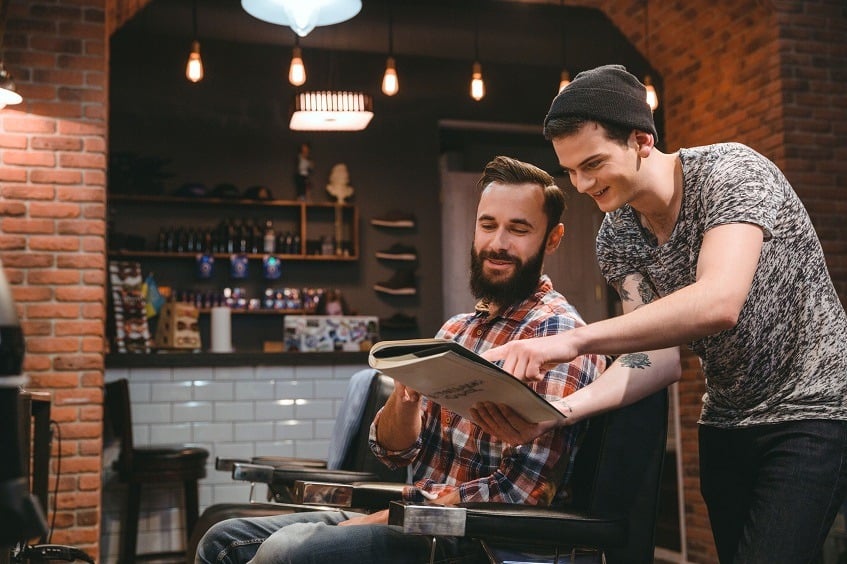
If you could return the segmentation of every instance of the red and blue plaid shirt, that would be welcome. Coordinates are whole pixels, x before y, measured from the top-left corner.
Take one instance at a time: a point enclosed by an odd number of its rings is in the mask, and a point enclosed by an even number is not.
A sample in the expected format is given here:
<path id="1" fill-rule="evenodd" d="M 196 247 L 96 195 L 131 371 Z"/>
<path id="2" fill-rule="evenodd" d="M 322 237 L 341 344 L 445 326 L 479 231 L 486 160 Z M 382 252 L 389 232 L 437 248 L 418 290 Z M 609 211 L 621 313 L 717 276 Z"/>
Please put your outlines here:
<path id="1" fill-rule="evenodd" d="M 405 498 L 410 501 L 425 502 L 418 489 L 442 495 L 458 489 L 462 501 L 488 501 L 545 505 L 563 502 L 578 440 L 584 425 L 560 427 L 522 445 L 509 445 L 494 438 L 472 422 L 424 398 L 422 405 L 422 431 L 415 444 L 403 451 L 387 451 L 376 442 L 376 430 L 381 412 L 377 414 L 370 431 L 370 444 L 374 454 L 390 467 L 412 466 L 414 488 L 406 488 Z M 491 315 L 483 304 L 478 305 L 475 313 L 455 315 L 443 325 L 436 337 L 451 339 L 478 353 L 513 340 L 556 334 L 585 324 L 576 310 L 553 287 L 547 275 L 541 277 L 536 291 L 524 301 Z M 549 371 L 542 380 L 530 385 L 536 392 L 552 402 L 566 396 L 593 381 L 605 367 L 605 358 L 586 354 Z"/>

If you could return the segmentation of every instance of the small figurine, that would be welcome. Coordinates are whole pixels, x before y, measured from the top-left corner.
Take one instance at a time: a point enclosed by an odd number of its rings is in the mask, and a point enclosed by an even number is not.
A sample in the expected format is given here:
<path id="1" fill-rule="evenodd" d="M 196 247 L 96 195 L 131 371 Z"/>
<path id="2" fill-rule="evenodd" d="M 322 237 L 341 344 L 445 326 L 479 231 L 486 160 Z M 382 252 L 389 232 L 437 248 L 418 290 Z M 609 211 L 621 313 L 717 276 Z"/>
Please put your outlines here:
<path id="1" fill-rule="evenodd" d="M 298 200 L 307 201 L 311 186 L 310 176 L 314 168 L 314 164 L 310 157 L 311 147 L 309 143 L 301 143 L 296 162 L 296 168 L 294 176 L 294 181 Z"/>
<path id="2" fill-rule="evenodd" d="M 338 204 L 344 204 L 346 198 L 351 197 L 354 192 L 354 188 L 349 183 L 350 179 L 348 170 L 346 164 L 342 163 L 337 163 L 332 167 L 329 178 L 329 183 L 326 187 L 327 192 L 336 198 Z"/>

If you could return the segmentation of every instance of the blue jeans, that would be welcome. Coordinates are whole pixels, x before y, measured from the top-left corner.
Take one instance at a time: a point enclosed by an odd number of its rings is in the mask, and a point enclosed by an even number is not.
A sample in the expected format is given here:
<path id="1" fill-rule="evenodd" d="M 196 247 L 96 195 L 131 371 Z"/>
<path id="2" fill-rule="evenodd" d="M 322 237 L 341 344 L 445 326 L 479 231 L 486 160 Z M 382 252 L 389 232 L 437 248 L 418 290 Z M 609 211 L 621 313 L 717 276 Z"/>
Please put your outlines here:
<path id="1" fill-rule="evenodd" d="M 722 429 L 701 425 L 699 431 L 701 491 L 707 506 L 720 561 L 724 564 L 790 563 L 799 564 L 815 562 L 847 490 L 847 421 L 803 420 L 733 429 Z"/>
<path id="2" fill-rule="evenodd" d="M 338 562 L 369 564 L 383 563 L 416 564 L 429 562 L 430 542 L 428 537 L 405 534 L 397 528 L 386 525 L 366 525 L 343 527 L 336 526 L 339 522 L 360 515 L 352 512 L 316 511 L 266 517 L 229 519 L 218 523 L 208 530 L 199 543 L 195 560 L 195 564 L 230 564 L 250 562 L 254 564 L 330 564 Z M 439 537 L 437 544 L 437 563 L 472 563 L 485 561 L 479 543 L 470 539 L 464 539 Z"/>

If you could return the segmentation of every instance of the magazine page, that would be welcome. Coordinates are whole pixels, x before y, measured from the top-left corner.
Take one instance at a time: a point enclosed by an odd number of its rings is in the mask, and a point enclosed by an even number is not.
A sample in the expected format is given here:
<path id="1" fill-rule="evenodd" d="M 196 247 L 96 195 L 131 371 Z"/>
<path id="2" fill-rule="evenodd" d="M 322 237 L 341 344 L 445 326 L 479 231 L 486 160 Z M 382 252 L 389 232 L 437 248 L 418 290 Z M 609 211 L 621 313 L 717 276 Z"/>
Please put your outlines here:
<path id="1" fill-rule="evenodd" d="M 373 347 L 369 359 L 371 366 L 426 396 L 432 401 L 465 417 L 472 419 L 470 409 L 478 401 L 490 401 L 507 404 L 529 421 L 537 422 L 551 420 L 563 421 L 565 417 L 548 402 L 530 388 L 501 369 L 473 352 L 452 341 L 437 339 L 417 339 L 405 341 L 384 341 Z"/>

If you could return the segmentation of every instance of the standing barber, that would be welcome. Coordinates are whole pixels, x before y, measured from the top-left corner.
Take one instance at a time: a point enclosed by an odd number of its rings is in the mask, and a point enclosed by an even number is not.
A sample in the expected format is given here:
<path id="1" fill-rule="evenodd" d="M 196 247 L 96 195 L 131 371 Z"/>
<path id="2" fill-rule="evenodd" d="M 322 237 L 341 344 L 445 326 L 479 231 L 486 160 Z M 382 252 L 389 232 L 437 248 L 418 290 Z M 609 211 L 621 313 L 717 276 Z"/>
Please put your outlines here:
<path id="1" fill-rule="evenodd" d="M 701 490 L 707 505 L 721 563 L 814 562 L 847 490 L 847 318 L 829 276 L 821 247 L 807 212 L 791 186 L 775 164 L 742 143 L 723 143 L 665 153 L 656 149 L 656 130 L 643 85 L 620 65 L 610 65 L 583 72 L 556 97 L 545 120 L 544 131 L 576 190 L 593 198 L 606 215 L 597 238 L 597 257 L 604 275 L 622 299 L 624 315 L 553 336 L 510 343 L 484 354 L 489 360 L 504 360 L 504 368 L 522 379 L 534 380 L 547 362 L 563 362 L 585 353 L 623 354 L 615 363 L 642 368 L 615 378 L 612 370 L 559 403 L 572 422 L 636 401 L 667 384 L 653 366 L 670 348 L 687 343 L 700 358 L 707 381 L 699 428 Z M 486 404 L 477 411 L 482 427 L 516 444 L 547 427 L 524 423 L 515 428 L 514 416 L 507 407 Z"/>

